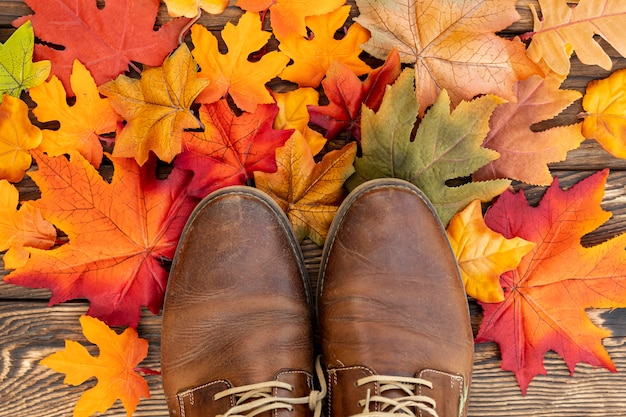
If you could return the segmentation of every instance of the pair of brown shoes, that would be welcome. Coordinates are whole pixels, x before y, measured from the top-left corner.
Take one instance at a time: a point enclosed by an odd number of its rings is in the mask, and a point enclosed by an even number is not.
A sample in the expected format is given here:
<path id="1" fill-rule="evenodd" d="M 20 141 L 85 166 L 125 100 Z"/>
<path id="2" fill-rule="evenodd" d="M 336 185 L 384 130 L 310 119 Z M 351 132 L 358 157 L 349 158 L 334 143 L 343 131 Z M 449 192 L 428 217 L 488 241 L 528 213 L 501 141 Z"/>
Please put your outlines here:
<path id="1" fill-rule="evenodd" d="M 444 231 L 426 197 L 414 186 L 399 179 L 372 180 L 353 191 L 340 207 L 328 236 L 321 260 L 317 315 L 324 368 L 314 358 L 314 318 L 304 259 L 285 215 L 270 198 L 255 188 L 235 187 L 222 189 L 203 200 L 192 215 L 181 238 L 168 283 L 163 318 L 162 349 L 162 375 L 170 415 L 186 417 L 241 416 L 276 417 L 322 415 L 322 405 L 325 401 L 327 417 L 408 415 L 412 416 L 465 417 L 473 362 L 473 340 L 464 288 Z"/>

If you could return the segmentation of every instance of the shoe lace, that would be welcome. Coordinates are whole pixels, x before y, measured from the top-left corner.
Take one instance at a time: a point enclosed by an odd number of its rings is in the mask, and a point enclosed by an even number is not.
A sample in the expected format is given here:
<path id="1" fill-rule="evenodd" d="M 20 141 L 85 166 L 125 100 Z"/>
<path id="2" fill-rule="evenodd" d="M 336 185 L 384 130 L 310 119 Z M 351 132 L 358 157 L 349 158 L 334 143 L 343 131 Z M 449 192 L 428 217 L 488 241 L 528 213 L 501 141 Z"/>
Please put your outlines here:
<path id="1" fill-rule="evenodd" d="M 281 409 L 293 410 L 293 405 L 305 404 L 309 405 L 310 410 L 314 412 L 314 417 L 320 417 L 322 409 L 322 402 L 326 395 L 327 389 L 319 357 L 318 357 L 315 364 L 316 373 L 320 382 L 320 391 L 312 390 L 308 396 L 292 398 L 275 396 L 273 393 L 274 389 L 282 389 L 293 391 L 294 387 L 288 383 L 277 381 L 271 381 L 230 388 L 220 392 L 213 396 L 215 400 L 234 395 L 236 399 L 235 405 L 224 414 L 215 417 L 251 417 L 256 416 L 265 412 Z"/>
<path id="2" fill-rule="evenodd" d="M 434 417 L 439 417 L 435 409 L 436 403 L 433 399 L 425 395 L 419 395 L 415 394 L 415 389 L 417 385 L 422 385 L 432 389 L 433 385 L 430 381 L 420 378 L 392 376 L 378 375 L 373 375 L 357 380 L 357 386 L 361 386 L 372 382 L 379 383 L 380 389 L 379 395 L 371 395 L 371 390 L 367 389 L 367 397 L 363 400 L 359 401 L 359 406 L 364 407 L 362 412 L 351 417 L 386 417 L 401 414 L 416 417 L 417 410 L 420 410 L 427 415 Z M 390 398 L 383 396 L 383 393 L 390 390 L 400 391 L 407 395 L 395 398 Z M 373 403 L 378 403 L 380 411 L 370 411 Z"/>

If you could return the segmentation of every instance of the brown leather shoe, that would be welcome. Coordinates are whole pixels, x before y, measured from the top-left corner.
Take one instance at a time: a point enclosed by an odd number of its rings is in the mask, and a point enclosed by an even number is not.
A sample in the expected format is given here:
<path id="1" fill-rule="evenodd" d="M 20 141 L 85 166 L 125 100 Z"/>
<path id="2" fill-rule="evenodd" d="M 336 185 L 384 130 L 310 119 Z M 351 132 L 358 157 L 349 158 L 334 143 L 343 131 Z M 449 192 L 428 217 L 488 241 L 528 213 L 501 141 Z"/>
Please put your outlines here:
<path id="1" fill-rule="evenodd" d="M 426 197 L 412 184 L 395 178 L 371 181 L 355 189 L 342 204 L 331 227 L 322 257 L 318 303 L 322 348 L 327 370 L 329 417 L 401 415 L 451 417 L 465 416 L 473 363 L 473 339 L 466 296 L 455 259 L 452 253 L 443 228 Z"/>
<path id="2" fill-rule="evenodd" d="M 163 383 L 170 415 L 188 417 L 210 417 L 222 415 L 255 415 L 268 417 L 309 416 L 312 408 L 320 408 L 321 395 L 313 391 L 313 348 L 311 312 L 303 258 L 286 217 L 271 199 L 260 191 L 249 187 L 229 187 L 213 193 L 199 204 L 184 229 L 171 270 L 164 305 L 161 354 Z"/>

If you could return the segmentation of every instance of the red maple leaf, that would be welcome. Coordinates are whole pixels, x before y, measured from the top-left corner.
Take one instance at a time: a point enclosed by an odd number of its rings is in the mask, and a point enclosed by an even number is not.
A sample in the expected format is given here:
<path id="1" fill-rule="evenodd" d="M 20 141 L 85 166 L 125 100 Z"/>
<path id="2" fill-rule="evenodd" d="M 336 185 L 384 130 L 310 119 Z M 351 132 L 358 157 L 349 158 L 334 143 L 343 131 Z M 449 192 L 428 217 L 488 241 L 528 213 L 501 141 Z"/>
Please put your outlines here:
<path id="1" fill-rule="evenodd" d="M 33 205 L 40 209 L 44 217 L 68 235 L 69 242 L 51 250 L 28 249 L 31 257 L 26 264 L 5 277 L 6 282 L 33 288 L 49 288 L 52 292 L 50 305 L 78 298 L 86 298 L 91 302 L 89 314 L 104 320 L 110 325 L 137 325 L 140 317 L 140 307 L 146 306 L 156 314 L 161 309 L 168 272 L 163 268 L 162 261 L 173 257 L 181 231 L 197 200 L 188 196 L 187 189 L 190 173 L 174 172 L 165 180 L 157 180 L 155 158 L 140 167 L 133 159 L 111 158 L 114 164 L 114 174 L 110 184 L 104 180 L 90 163 L 77 153 L 72 153 L 69 160 L 64 156 L 52 158 L 38 152 L 34 153 L 39 170 L 30 174 L 42 193 L 41 199 L 34 201 Z"/>
<path id="2" fill-rule="evenodd" d="M 374 111 L 378 111 L 387 86 L 393 83 L 401 73 L 400 56 L 395 48 L 389 55 L 384 65 L 372 71 L 363 83 L 349 67 L 336 61 L 332 63 L 322 83 L 325 92 L 330 104 L 323 106 L 308 106 L 311 122 L 327 130 L 325 135 L 326 139 L 333 139 L 343 132 L 347 132 L 348 138 L 354 138 L 359 143 L 361 136 L 361 109 L 363 104 Z"/>
<path id="3" fill-rule="evenodd" d="M 34 54 L 35 60 L 52 60 L 52 71 L 62 82 L 67 91 L 72 92 L 69 80 L 74 60 L 78 59 L 88 68 L 98 85 L 113 79 L 118 75 L 128 70 L 132 60 L 150 66 L 160 66 L 165 57 L 178 46 L 178 36 L 189 19 L 176 19 L 164 25 L 158 30 L 154 30 L 155 21 L 160 4 L 160 0 L 107 0 L 103 8 L 99 8 L 96 0 L 24 0 L 35 14 L 21 17 L 12 22 L 16 27 L 28 20 L 32 20 L 35 36 L 43 41 L 57 47 L 41 44 L 35 44 Z"/>
<path id="4" fill-rule="evenodd" d="M 257 106 L 254 113 L 244 113 L 239 116 L 235 115 L 225 99 L 212 104 L 204 105 L 200 110 L 200 119 L 205 127 L 204 132 L 187 132 L 183 138 L 185 151 L 178 155 L 174 163 L 175 168 L 194 171 L 194 176 L 190 185 L 193 195 L 201 198 L 215 190 L 228 185 L 242 185 L 253 179 L 253 171 L 275 172 L 277 168 L 275 154 L 276 148 L 283 146 L 294 130 L 276 130 L 271 127 L 279 109 L 275 104 Z"/>
<path id="5" fill-rule="evenodd" d="M 485 215 L 486 224 L 493 230 L 502 234 L 507 238 L 519 237 L 537 244 L 523 259 L 518 268 L 501 276 L 500 283 L 504 290 L 505 300 L 500 303 L 481 303 L 484 309 L 484 317 L 475 342 L 494 341 L 500 345 L 503 369 L 513 371 L 524 394 L 535 375 L 547 373 L 542 362 L 547 351 L 554 350 L 563 357 L 572 374 L 578 361 L 604 367 L 612 371 L 616 369 L 600 340 L 610 335 L 609 331 L 596 327 L 587 315 L 584 309 L 626 307 L 626 233 L 592 247 L 581 246 L 581 238 L 598 227 L 611 217 L 611 213 L 602 210 L 601 206 L 608 169 L 587 178 L 565 191 L 560 188 L 556 178 L 537 207 L 529 206 L 522 191 L 516 194 L 506 191 Z"/>

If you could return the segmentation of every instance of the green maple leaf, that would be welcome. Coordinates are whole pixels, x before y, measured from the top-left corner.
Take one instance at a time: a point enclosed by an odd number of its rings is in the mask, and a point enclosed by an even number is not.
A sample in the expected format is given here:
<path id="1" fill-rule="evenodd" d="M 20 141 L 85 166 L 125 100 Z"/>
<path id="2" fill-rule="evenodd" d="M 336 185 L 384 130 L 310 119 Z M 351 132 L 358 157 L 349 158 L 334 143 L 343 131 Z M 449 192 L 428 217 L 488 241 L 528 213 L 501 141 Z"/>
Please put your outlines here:
<path id="1" fill-rule="evenodd" d="M 12 96 L 19 97 L 22 91 L 35 86 L 45 81 L 49 74 L 51 66 L 50 61 L 45 61 L 33 62 L 34 34 L 31 22 L 27 21 L 18 28 L 4 44 L 0 44 L 0 96 L 4 94 L 8 94 Z"/>
<path id="2" fill-rule="evenodd" d="M 488 121 L 492 112 L 502 100 L 489 94 L 471 101 L 462 101 L 451 113 L 449 96 L 444 89 L 420 123 L 413 141 L 411 136 L 418 114 L 418 105 L 414 90 L 414 74 L 405 69 L 393 86 L 388 87 L 379 110 L 375 112 L 364 106 L 362 112 L 362 157 L 355 160 L 355 173 L 347 182 L 348 189 L 352 189 L 367 180 L 392 177 L 404 179 L 418 186 L 430 199 L 444 225 L 458 212 L 473 200 L 489 201 L 504 191 L 510 184 L 509 180 L 467 182 L 457 186 L 448 185 L 450 181 L 469 176 L 475 171 L 499 156 L 497 152 L 480 147 L 489 129 Z"/>

